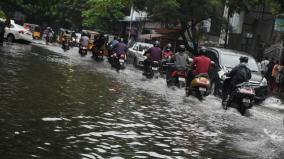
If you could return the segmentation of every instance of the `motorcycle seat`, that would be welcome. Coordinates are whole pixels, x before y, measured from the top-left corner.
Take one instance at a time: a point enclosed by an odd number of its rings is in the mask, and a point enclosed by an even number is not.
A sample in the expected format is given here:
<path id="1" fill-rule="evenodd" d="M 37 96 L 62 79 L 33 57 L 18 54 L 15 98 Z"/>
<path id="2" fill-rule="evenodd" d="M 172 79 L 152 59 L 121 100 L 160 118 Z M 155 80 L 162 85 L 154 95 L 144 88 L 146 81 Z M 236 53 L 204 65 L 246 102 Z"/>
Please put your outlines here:
<path id="1" fill-rule="evenodd" d="M 197 75 L 196 78 L 202 77 L 207 78 L 209 78 L 209 75 L 205 73 L 204 73 Z"/>

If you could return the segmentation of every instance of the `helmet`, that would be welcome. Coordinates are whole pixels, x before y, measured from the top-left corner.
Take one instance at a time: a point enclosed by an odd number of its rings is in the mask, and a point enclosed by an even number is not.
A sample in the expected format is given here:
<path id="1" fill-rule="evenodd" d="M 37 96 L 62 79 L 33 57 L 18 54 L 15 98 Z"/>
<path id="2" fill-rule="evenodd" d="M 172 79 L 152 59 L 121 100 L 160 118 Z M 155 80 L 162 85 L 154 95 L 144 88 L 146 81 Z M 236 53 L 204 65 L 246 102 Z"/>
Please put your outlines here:
<path id="1" fill-rule="evenodd" d="M 167 45 L 167 48 L 171 48 L 172 46 L 171 42 L 170 44 L 169 42 Z"/>
<path id="2" fill-rule="evenodd" d="M 155 47 L 159 47 L 160 43 L 159 41 L 155 41 L 154 44 Z"/>
<path id="3" fill-rule="evenodd" d="M 240 63 L 248 63 L 248 57 L 244 56 L 241 56 L 240 59 L 239 57 Z"/>
<path id="4" fill-rule="evenodd" d="M 199 55 L 206 55 L 206 48 L 205 47 L 201 47 L 199 51 Z"/>
<path id="5" fill-rule="evenodd" d="M 179 45 L 179 50 L 181 51 L 185 51 L 185 45 Z"/>

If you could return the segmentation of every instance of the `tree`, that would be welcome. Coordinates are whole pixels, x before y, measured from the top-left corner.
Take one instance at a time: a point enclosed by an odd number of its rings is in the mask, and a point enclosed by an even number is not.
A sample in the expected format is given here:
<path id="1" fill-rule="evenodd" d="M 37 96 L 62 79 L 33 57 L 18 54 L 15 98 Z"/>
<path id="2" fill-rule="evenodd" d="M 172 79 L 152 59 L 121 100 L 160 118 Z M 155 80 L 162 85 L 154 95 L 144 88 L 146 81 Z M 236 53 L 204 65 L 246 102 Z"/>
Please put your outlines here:
<path id="1" fill-rule="evenodd" d="M 111 31 L 116 24 L 125 16 L 125 11 L 128 7 L 129 9 L 129 4 L 127 0 L 99 0 L 101 1 L 95 0 L 89 0 L 88 3 L 89 8 L 83 12 L 83 18 L 84 16 L 83 24 L 84 26 L 89 27 L 94 27 L 99 31 L 104 32 Z"/>
<path id="2" fill-rule="evenodd" d="M 31 0 L 1 0 L 0 5 L 5 13 L 10 16 L 12 16 L 9 14 L 15 11 L 20 11 L 24 13 L 27 17 L 27 21 L 32 23 L 36 23 L 42 25 L 49 25 L 55 27 L 77 28 L 81 28 L 82 14 L 82 10 L 84 10 L 86 5 L 87 0 Z"/>
<path id="3" fill-rule="evenodd" d="M 0 18 L 4 18 L 5 20 L 6 16 L 5 13 L 1 10 L 0 11 Z"/>
<path id="4" fill-rule="evenodd" d="M 203 21 L 209 19 L 209 18 L 218 20 L 222 21 L 222 9 L 223 5 L 221 0 L 162 0 L 164 1 L 157 0 L 134 0 L 134 4 L 137 9 L 146 11 L 152 18 L 168 23 L 180 23 L 182 27 L 181 34 L 186 44 L 189 49 L 188 41 L 190 40 L 193 44 L 193 50 L 196 54 L 198 47 L 198 41 L 199 31 L 197 26 Z"/>

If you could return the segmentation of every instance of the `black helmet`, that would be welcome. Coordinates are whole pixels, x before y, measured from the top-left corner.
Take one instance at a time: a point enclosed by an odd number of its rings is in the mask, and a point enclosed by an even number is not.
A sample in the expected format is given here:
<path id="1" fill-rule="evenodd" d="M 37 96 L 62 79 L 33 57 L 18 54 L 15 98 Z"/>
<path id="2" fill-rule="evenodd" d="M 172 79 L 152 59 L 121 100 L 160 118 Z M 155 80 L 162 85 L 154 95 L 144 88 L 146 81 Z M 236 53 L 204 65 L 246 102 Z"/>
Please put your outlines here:
<path id="1" fill-rule="evenodd" d="M 206 55 L 206 48 L 205 47 L 201 47 L 199 51 L 199 55 Z"/>
<path id="2" fill-rule="evenodd" d="M 241 56 L 240 59 L 239 57 L 240 63 L 248 63 L 248 57 L 244 56 Z"/>

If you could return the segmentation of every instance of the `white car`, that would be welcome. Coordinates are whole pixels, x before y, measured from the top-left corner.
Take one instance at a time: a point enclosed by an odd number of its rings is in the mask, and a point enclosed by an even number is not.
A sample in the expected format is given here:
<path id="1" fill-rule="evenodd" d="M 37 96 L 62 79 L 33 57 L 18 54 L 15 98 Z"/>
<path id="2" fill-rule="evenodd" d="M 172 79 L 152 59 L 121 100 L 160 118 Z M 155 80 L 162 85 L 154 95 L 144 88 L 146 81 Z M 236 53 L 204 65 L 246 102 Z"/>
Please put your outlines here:
<path id="1" fill-rule="evenodd" d="M 133 61 L 133 65 L 136 67 L 142 67 L 143 65 L 143 63 L 146 58 L 147 57 L 143 56 L 146 51 L 150 48 L 153 47 L 153 44 L 138 42 L 136 42 L 132 47 L 128 49 L 127 57 L 132 61 Z"/>
<path id="2" fill-rule="evenodd" d="M 33 39 L 32 34 L 29 30 L 26 29 L 22 26 L 15 23 L 14 20 L 11 20 L 11 24 L 10 28 L 6 27 L 5 30 L 4 38 L 6 38 L 8 42 L 12 42 L 16 40 L 22 40 L 28 42 L 32 42 Z"/>

